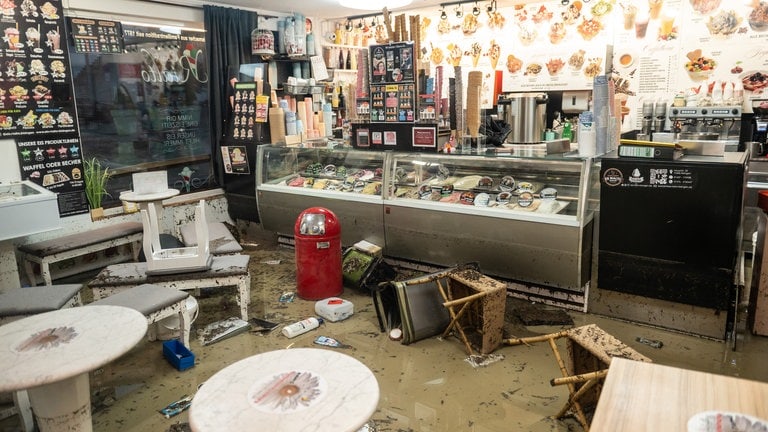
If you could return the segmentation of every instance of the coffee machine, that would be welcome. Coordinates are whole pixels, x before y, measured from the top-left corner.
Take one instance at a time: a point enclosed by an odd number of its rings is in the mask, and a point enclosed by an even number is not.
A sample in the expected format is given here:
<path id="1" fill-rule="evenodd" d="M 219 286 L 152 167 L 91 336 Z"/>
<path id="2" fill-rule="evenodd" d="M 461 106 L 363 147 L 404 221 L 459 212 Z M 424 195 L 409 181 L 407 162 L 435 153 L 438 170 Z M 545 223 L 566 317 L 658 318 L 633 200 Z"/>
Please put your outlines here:
<path id="1" fill-rule="evenodd" d="M 748 141 L 760 144 L 753 146 L 752 156 L 764 156 L 767 150 L 765 145 L 768 141 L 768 99 L 752 99 L 752 106 L 753 116 L 751 120 L 751 133 Z"/>
<path id="2" fill-rule="evenodd" d="M 681 107 L 673 107 L 669 108 L 669 118 L 672 123 L 672 131 L 676 142 L 686 149 L 686 154 L 715 155 L 721 155 L 726 151 L 737 151 L 739 144 L 742 110 L 740 106 Z"/>

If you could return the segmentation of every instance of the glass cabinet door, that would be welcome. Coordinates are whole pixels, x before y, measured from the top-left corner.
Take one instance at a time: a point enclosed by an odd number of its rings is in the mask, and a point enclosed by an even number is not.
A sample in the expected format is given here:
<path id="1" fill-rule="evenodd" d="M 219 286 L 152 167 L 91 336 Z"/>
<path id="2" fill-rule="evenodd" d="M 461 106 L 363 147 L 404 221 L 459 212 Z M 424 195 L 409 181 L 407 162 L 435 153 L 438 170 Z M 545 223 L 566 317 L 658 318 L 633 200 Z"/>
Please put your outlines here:
<path id="1" fill-rule="evenodd" d="M 364 196 L 381 196 L 384 170 L 384 153 L 354 150 L 319 148 L 294 148 L 263 146 L 259 148 L 260 165 L 257 174 L 259 181 L 257 188 L 264 185 L 279 186 L 305 192 L 314 191 L 320 192 L 325 191 Z"/>
<path id="2" fill-rule="evenodd" d="M 481 212 L 490 216 L 512 218 L 544 218 L 574 222 L 584 220 L 590 195 L 595 193 L 590 186 L 592 161 L 575 158 L 522 158 L 419 154 L 399 154 L 393 154 L 390 177 L 393 186 L 388 189 L 387 199 L 414 205 L 428 205 L 437 210 L 474 213 Z"/>

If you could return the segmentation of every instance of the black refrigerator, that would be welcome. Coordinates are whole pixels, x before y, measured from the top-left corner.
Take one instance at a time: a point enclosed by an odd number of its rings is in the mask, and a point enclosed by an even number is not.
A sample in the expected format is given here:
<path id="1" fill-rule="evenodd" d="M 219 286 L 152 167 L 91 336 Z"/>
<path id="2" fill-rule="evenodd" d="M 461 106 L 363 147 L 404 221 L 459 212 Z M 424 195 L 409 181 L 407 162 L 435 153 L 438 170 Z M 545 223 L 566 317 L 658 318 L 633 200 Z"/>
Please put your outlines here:
<path id="1" fill-rule="evenodd" d="M 601 190 L 597 282 L 598 288 L 722 311 L 730 310 L 731 302 L 735 300 L 735 280 L 741 237 L 742 206 L 745 181 L 746 155 L 740 152 L 727 152 L 722 156 L 685 156 L 677 160 L 664 160 L 633 158 L 620 158 L 611 153 L 601 161 Z"/>

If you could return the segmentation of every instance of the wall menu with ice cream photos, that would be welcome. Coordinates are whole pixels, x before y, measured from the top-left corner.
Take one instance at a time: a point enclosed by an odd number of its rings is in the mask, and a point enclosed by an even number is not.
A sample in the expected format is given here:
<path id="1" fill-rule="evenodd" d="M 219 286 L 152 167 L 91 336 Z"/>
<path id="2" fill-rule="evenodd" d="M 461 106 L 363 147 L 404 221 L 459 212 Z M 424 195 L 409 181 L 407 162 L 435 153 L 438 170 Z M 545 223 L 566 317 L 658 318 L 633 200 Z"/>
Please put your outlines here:
<path id="1" fill-rule="evenodd" d="M 88 206 L 85 198 L 81 149 L 74 102 L 61 2 L 54 0 L 0 0 L 0 28 L 3 32 L 2 45 L 0 52 L 0 138 L 15 139 L 22 179 L 29 180 L 57 193 L 60 216 L 88 213 Z"/>

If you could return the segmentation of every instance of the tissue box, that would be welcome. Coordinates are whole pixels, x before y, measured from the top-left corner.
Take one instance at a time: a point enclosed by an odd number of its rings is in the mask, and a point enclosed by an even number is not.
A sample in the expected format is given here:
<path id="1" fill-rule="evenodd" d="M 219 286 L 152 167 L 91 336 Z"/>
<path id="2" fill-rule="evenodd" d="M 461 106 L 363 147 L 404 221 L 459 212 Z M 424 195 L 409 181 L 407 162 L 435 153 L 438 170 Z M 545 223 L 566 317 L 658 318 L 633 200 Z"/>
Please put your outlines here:
<path id="1" fill-rule="evenodd" d="M 177 340 L 173 339 L 163 343 L 163 354 L 167 361 L 180 371 L 183 371 L 194 366 L 195 358 L 194 354 L 181 343 Z"/>
<path id="2" fill-rule="evenodd" d="M 327 321 L 334 322 L 346 319 L 354 313 L 354 308 L 352 302 L 336 297 L 332 297 L 323 300 L 317 301 L 315 305 L 315 313 Z"/>

